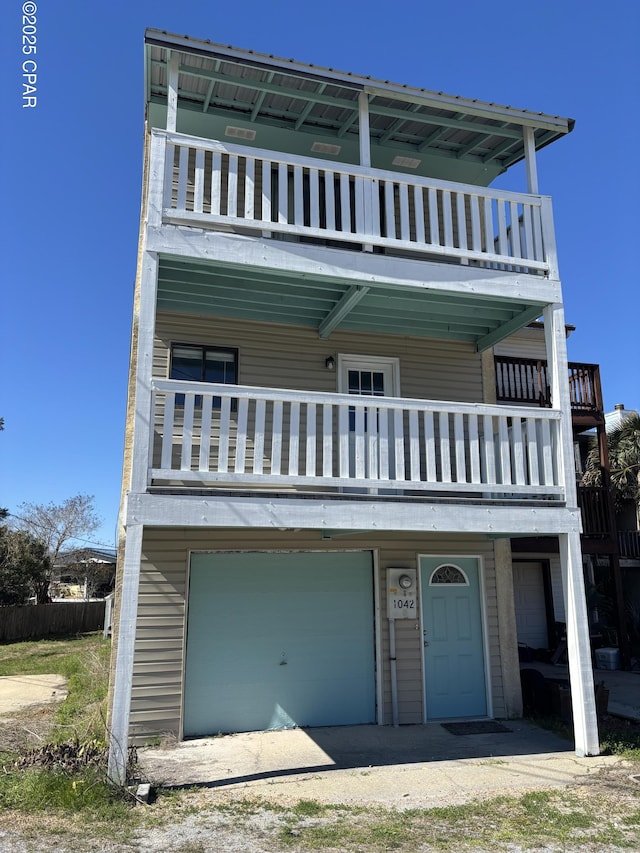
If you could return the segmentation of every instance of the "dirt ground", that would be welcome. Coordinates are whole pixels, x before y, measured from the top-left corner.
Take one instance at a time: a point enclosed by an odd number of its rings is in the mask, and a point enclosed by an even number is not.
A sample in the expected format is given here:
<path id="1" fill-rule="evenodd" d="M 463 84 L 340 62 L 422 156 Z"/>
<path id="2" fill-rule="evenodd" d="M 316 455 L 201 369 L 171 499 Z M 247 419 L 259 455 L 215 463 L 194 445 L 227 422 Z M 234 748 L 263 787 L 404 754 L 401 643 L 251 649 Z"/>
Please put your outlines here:
<path id="1" fill-rule="evenodd" d="M 554 794 L 554 809 L 583 809 L 587 814 L 599 816 L 602 824 L 612 828 L 612 840 L 577 834 L 574 841 L 565 838 L 555 841 L 547 836 L 534 836 L 525 842 L 506 827 L 510 820 L 509 809 L 496 819 L 494 797 L 518 795 L 518 791 L 493 791 L 486 807 L 497 829 L 492 841 L 474 837 L 478 813 L 469 814 L 467 829 L 457 821 L 453 838 L 451 820 L 442 810 L 424 811 L 416 802 L 410 820 L 425 827 L 425 834 L 417 842 L 415 834 L 405 839 L 398 829 L 399 811 L 372 806 L 350 809 L 339 804 L 328 807 L 291 795 L 289 786 L 274 784 L 268 797 L 255 795 L 241 788 L 230 790 L 195 788 L 163 795 L 149 806 L 139 805 L 132 810 L 131 820 L 119 826 L 97 820 L 88 823 L 83 815 L 59 816 L 46 812 L 35 815 L 0 811 L 0 853 L 135 853 L 304 853 L 315 849 L 333 853 L 375 853 L 392 850 L 401 853 L 424 853 L 470 851 L 521 853 L 533 851 L 546 853 L 640 851 L 640 780 L 640 764 L 617 759 Z M 50 706 L 32 707 L 19 714 L 0 719 L 0 749 L 16 749 L 45 740 L 53 712 Z M 344 827 L 337 846 L 333 841 L 335 827 Z M 637 822 L 628 824 L 630 814 L 639 816 Z M 505 820 L 505 831 L 500 831 L 500 819 Z M 546 807 L 541 805 L 541 821 Z"/>

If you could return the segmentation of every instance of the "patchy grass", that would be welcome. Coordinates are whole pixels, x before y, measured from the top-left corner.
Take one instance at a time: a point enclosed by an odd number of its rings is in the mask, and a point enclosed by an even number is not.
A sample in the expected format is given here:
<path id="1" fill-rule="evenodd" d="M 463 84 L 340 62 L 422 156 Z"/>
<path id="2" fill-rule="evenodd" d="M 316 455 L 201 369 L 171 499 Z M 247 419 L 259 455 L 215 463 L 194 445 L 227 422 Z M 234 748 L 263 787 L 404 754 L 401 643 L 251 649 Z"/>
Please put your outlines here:
<path id="1" fill-rule="evenodd" d="M 101 634 L 88 634 L 77 637 L 0 645 L 0 675 L 56 673 L 68 680 L 68 697 L 64 702 L 26 709 L 2 720 L 0 751 L 0 812 L 15 821 L 15 815 L 38 815 L 37 823 L 44 819 L 74 821 L 74 815 L 81 819 L 73 834 L 112 837 L 116 834 L 124 842 L 137 823 L 132 807 L 134 800 L 130 794 L 107 783 L 105 721 L 110 649 L 110 642 L 103 639 Z M 73 765 L 68 764 L 71 758 L 77 759 Z"/>
<path id="2" fill-rule="evenodd" d="M 343 853 L 413 853 L 417 850 L 450 853 L 478 850 L 543 849 L 550 851 L 582 851 L 608 849 L 638 849 L 640 822 L 640 788 L 629 788 L 624 770 L 614 779 L 603 779 L 601 784 L 551 791 L 535 791 L 516 796 L 506 796 L 438 808 L 401 810 L 368 806 L 349 806 L 304 799 L 288 806 L 256 798 L 227 799 L 223 803 L 194 791 L 190 794 L 199 804 L 198 813 L 203 835 L 193 840 L 195 844 L 215 828 L 223 837 L 234 829 L 242 832 L 245 850 L 263 849 L 267 839 L 267 849 L 302 851 L 339 851 Z"/>
<path id="3" fill-rule="evenodd" d="M 0 644 L 0 676 L 56 673 L 64 676 L 68 682 L 69 695 L 63 703 L 38 710 L 42 718 L 49 709 L 53 721 L 49 738 L 56 743 L 71 740 L 85 741 L 90 740 L 105 741 L 106 698 L 108 683 L 110 648 L 110 640 L 104 640 L 101 633 L 93 633 L 71 638 L 54 639 L 6 644 Z M 27 719 L 31 712 L 27 711 L 14 716 L 19 726 L 20 719 Z M 33 745 L 40 745 L 43 740 L 40 736 Z"/>
<path id="4" fill-rule="evenodd" d="M 606 716 L 604 723 L 600 729 L 600 741 L 601 749 L 604 754 L 618 755 L 631 760 L 640 760 L 640 725 L 634 722 Z"/>
<path id="5" fill-rule="evenodd" d="M 631 760 L 640 760 L 640 723 L 606 715 L 599 725 L 600 752 L 605 755 L 616 755 Z M 558 736 L 573 743 L 573 733 L 572 728 L 557 717 L 535 717 L 529 718 L 529 722 L 547 730 L 552 731 Z"/>

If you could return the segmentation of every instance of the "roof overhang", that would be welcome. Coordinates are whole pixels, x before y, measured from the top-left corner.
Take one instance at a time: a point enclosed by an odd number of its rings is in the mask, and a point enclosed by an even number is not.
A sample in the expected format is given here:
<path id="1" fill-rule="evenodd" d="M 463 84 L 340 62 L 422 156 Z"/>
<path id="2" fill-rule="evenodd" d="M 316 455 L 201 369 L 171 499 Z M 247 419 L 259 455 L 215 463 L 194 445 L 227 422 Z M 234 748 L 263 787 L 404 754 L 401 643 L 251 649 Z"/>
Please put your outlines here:
<path id="1" fill-rule="evenodd" d="M 147 111 L 151 126 L 162 126 L 166 114 L 169 58 L 178 53 L 178 131 L 222 140 L 231 133 L 256 134 L 253 140 L 243 138 L 243 144 L 313 156 L 318 147 L 334 146 L 335 154 L 322 150 L 322 158 L 358 163 L 359 147 L 359 95 L 364 92 L 368 97 L 372 166 L 485 186 L 525 155 L 524 128 L 531 128 L 536 150 L 571 132 L 574 120 L 397 84 L 150 29 L 145 36 Z"/>

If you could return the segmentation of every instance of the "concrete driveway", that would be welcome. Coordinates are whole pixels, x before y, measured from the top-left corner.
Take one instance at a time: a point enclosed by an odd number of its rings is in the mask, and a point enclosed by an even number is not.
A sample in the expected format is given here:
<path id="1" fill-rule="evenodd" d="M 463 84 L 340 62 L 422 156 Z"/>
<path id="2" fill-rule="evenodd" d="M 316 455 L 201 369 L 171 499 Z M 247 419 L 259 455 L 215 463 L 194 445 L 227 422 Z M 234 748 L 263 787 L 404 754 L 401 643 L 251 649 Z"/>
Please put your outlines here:
<path id="1" fill-rule="evenodd" d="M 326 803 L 379 804 L 401 808 L 425 807 L 466 802 L 470 799 L 533 789 L 563 787 L 620 761 L 615 757 L 576 758 L 571 745 L 553 734 L 518 720 L 503 724 L 504 732 L 454 735 L 437 723 L 396 728 L 371 725 L 247 733 L 185 741 L 166 748 L 145 748 L 138 751 L 143 770 L 153 783 L 176 787 L 197 785 L 237 794 L 259 795 L 270 800 L 313 799 Z"/>

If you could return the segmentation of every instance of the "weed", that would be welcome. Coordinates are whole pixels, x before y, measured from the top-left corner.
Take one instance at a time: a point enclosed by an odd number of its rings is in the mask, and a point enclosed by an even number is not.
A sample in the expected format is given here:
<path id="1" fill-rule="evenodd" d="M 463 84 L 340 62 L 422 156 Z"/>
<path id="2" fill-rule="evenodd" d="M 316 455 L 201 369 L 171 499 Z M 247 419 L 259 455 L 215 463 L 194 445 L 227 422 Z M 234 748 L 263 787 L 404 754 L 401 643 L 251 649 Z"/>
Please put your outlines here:
<path id="1" fill-rule="evenodd" d="M 295 815 L 302 817 L 316 817 L 324 813 L 326 810 L 325 806 L 313 800 L 300 800 L 292 809 Z"/>

